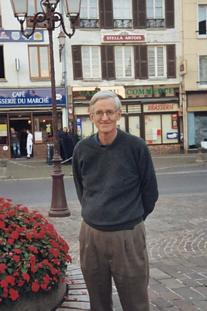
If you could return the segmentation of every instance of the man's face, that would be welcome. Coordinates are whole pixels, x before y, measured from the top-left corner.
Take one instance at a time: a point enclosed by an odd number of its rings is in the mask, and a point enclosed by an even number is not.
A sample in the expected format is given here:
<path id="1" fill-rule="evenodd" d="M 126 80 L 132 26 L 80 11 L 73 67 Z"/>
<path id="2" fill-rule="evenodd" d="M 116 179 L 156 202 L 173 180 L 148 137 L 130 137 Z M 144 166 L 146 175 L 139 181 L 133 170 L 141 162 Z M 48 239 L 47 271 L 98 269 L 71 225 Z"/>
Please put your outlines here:
<path id="1" fill-rule="evenodd" d="M 120 119 L 121 115 L 121 110 L 116 108 L 112 98 L 108 98 L 106 99 L 102 99 L 97 101 L 90 109 L 90 116 L 91 120 L 95 125 L 100 133 L 108 133 L 112 132 L 116 129 L 117 125 L 117 121 Z"/>

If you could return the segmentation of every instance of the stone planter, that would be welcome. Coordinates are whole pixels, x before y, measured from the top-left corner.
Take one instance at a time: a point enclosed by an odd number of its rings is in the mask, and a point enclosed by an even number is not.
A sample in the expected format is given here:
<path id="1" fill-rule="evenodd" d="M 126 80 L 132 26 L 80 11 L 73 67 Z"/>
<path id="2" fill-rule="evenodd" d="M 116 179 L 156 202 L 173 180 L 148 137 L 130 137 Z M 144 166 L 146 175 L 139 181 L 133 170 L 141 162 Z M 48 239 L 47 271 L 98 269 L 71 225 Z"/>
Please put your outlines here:
<path id="1" fill-rule="evenodd" d="M 18 301 L 14 302 L 0 304 L 0 310 L 3 311 L 53 311 L 61 302 L 66 294 L 67 288 L 65 283 L 61 283 L 57 287 L 53 289 L 48 292 L 28 293 L 21 297 Z"/>

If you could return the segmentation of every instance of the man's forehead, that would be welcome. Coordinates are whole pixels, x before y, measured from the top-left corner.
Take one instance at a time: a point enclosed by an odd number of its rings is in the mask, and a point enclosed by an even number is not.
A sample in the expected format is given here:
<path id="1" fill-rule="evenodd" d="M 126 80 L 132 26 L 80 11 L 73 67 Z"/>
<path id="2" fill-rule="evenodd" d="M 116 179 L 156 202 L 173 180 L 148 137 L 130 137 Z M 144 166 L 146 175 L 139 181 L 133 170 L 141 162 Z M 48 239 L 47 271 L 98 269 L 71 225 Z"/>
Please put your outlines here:
<path id="1" fill-rule="evenodd" d="M 114 102 L 113 98 L 106 98 L 104 99 L 100 99 L 97 101 L 96 102 L 92 107 L 96 108 L 94 109 L 103 108 L 101 107 L 105 108 L 109 108 L 114 109 L 116 106 Z"/>

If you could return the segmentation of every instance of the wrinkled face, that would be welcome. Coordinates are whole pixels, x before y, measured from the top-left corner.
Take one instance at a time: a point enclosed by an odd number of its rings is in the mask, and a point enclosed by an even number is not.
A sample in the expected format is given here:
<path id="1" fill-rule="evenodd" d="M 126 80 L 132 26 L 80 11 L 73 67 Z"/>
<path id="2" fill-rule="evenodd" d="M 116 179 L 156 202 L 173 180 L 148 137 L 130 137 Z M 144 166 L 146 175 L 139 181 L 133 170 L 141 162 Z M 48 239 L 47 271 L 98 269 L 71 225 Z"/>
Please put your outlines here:
<path id="1" fill-rule="evenodd" d="M 90 109 L 90 116 L 91 120 L 95 125 L 97 128 L 99 133 L 108 133 L 112 132 L 116 129 L 117 125 L 117 121 L 120 119 L 121 115 L 121 109 L 117 109 L 115 104 L 114 103 L 113 98 L 105 98 L 107 99 L 102 99 L 97 101 Z"/>

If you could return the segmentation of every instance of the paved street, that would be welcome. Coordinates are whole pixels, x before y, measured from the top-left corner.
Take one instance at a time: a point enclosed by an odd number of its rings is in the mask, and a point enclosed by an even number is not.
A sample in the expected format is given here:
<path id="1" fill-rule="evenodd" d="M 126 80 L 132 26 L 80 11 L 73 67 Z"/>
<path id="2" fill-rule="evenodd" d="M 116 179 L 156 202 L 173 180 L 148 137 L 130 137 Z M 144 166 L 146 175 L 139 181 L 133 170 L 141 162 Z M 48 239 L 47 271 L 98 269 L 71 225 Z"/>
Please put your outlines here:
<path id="1" fill-rule="evenodd" d="M 200 310 L 207 311 L 207 195 L 207 162 L 201 161 L 194 155 L 188 157 L 179 155 L 170 157 L 153 157 L 154 164 L 157 172 L 160 190 L 161 194 L 155 210 L 146 221 L 147 239 L 150 261 L 150 291 L 151 311 L 172 311 L 176 310 L 189 311 Z M 69 267 L 70 285 L 69 295 L 58 310 L 89 310 L 88 297 L 79 267 L 78 246 L 78 236 L 80 221 L 80 208 L 72 189 L 70 189 L 70 208 L 73 214 L 68 218 L 53 218 L 49 219 L 70 244 L 74 264 Z M 0 195 L 9 194 L 9 188 L 13 189 L 12 185 L 18 184 L 19 192 L 24 193 L 19 179 L 27 177 L 27 184 L 31 180 L 36 178 L 44 183 L 46 175 L 51 167 L 41 164 L 27 162 L 17 164 L 9 163 L 10 169 L 7 173 L 12 176 L 0 180 Z M 45 194 L 44 188 L 42 188 L 42 205 L 34 204 L 47 218 L 50 200 Z M 114 287 L 114 295 L 115 311 L 122 311 L 120 304 Z M 70 168 L 64 165 L 66 184 L 71 182 Z M 43 166 L 39 173 L 37 167 Z M 20 165 L 24 168 L 18 171 Z M 27 176 L 24 175 L 27 170 Z"/>

